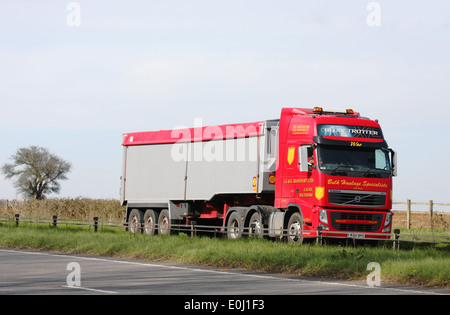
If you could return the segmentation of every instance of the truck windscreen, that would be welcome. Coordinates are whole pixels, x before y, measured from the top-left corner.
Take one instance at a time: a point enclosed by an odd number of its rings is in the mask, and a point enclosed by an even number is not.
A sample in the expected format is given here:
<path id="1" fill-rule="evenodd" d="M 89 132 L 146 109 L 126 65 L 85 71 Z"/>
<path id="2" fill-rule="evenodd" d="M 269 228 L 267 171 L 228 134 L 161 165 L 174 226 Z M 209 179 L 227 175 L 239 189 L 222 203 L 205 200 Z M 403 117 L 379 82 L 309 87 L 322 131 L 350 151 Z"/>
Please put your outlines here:
<path id="1" fill-rule="evenodd" d="M 319 145 L 317 153 L 318 153 L 318 170 L 329 175 L 360 177 L 371 177 L 386 178 L 391 176 L 389 157 L 388 153 L 380 148 L 361 148 L 324 145 Z"/>

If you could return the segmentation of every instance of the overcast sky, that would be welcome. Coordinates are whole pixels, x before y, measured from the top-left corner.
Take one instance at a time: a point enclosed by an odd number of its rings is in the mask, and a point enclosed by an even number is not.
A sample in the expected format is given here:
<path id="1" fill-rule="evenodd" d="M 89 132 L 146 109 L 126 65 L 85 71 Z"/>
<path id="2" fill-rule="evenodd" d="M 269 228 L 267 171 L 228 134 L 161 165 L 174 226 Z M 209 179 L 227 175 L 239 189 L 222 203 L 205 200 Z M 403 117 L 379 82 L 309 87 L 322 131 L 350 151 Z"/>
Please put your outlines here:
<path id="1" fill-rule="evenodd" d="M 120 179 L 122 164 L 122 134 L 127 132 L 166 129 L 181 125 L 192 126 L 195 118 L 201 118 L 204 125 L 247 122 L 278 118 L 282 107 L 310 107 L 353 108 L 365 116 L 379 120 L 388 144 L 399 153 L 399 176 L 394 179 L 394 200 L 450 202 L 450 2 L 446 0 L 422 1 L 381 0 L 376 2 L 357 0 L 325 1 L 277 0 L 184 0 L 144 1 L 84 0 L 77 1 L 47 0 L 0 0 L 0 164 L 4 164 L 18 148 L 31 145 L 43 146 L 74 165 L 68 181 L 62 182 L 61 197 L 119 198 Z M 18 198 L 11 182 L 0 176 L 0 198 Z"/>

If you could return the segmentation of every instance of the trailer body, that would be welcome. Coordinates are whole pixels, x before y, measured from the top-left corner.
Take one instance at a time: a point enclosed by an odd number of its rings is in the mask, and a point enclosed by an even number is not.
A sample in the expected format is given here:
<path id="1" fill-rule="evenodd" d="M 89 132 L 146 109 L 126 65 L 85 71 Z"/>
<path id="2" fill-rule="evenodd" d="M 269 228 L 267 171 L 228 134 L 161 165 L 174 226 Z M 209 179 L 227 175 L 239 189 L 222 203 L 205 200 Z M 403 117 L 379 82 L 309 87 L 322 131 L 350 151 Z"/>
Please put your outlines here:
<path id="1" fill-rule="evenodd" d="M 326 111 L 314 109 L 283 108 L 279 119 L 248 123 L 129 133 L 123 135 L 123 169 L 121 191 L 121 203 L 127 206 L 126 218 L 132 231 L 136 231 L 139 222 L 144 222 L 144 233 L 169 233 L 171 225 L 197 223 L 220 227 L 232 238 L 241 237 L 246 228 L 250 233 L 265 234 L 271 237 L 287 237 L 289 241 L 300 242 L 306 237 L 317 237 L 317 229 L 322 229 L 325 237 L 328 231 L 345 231 L 338 237 L 367 237 L 371 232 L 390 233 L 390 223 L 392 200 L 392 177 L 395 171 L 395 154 L 387 147 L 378 122 L 361 117 L 352 111 Z"/>

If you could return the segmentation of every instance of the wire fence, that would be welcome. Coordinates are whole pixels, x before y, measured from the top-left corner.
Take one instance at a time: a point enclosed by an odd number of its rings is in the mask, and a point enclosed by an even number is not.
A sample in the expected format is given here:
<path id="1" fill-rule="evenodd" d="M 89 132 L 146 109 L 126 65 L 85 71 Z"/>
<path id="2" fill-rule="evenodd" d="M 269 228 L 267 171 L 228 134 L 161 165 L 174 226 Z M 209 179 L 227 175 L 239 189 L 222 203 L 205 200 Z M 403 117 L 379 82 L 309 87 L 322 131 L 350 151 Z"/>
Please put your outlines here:
<path id="1" fill-rule="evenodd" d="M 450 235 L 432 234 L 424 235 L 401 233 L 400 229 L 396 229 L 391 233 L 328 231 L 322 229 L 305 231 L 308 235 L 302 234 L 298 230 L 280 229 L 258 228 L 254 225 L 248 227 L 231 230 L 221 226 L 201 225 L 194 224 L 186 225 L 171 224 L 167 231 L 168 234 L 183 233 L 192 236 L 205 235 L 207 234 L 216 237 L 230 237 L 230 231 L 233 236 L 248 237 L 248 236 L 266 238 L 276 235 L 275 239 L 286 240 L 290 239 L 295 241 L 304 237 L 314 241 L 318 244 L 323 245 L 327 244 L 327 240 L 339 239 L 351 244 L 355 245 L 361 241 L 380 241 L 392 244 L 393 249 L 397 250 L 400 249 L 400 242 L 407 243 L 450 244 Z M 56 216 L 50 218 L 28 217 L 21 217 L 18 213 L 14 217 L 10 216 L 4 216 L 0 217 L 0 227 L 4 224 L 8 224 L 17 227 L 28 224 L 42 224 L 47 225 L 51 228 L 56 228 L 59 226 L 86 226 L 95 233 L 104 228 L 125 228 L 137 234 L 146 234 L 146 227 L 144 221 L 138 222 L 129 227 L 127 222 L 101 221 L 96 216 L 91 220 L 65 219 L 61 219 Z M 152 231 L 158 231 L 158 225 L 152 226 Z"/>

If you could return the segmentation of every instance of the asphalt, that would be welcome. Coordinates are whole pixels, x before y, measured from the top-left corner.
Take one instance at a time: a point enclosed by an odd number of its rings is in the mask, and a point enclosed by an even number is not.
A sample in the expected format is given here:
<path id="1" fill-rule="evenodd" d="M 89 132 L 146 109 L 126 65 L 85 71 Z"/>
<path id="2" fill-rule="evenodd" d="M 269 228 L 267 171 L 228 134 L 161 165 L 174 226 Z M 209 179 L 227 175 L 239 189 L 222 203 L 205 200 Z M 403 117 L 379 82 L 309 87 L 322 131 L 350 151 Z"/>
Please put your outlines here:
<path id="1" fill-rule="evenodd" d="M 169 295 L 177 297 L 178 307 L 200 307 L 200 304 L 194 304 L 202 297 L 208 296 L 251 297 L 263 300 L 270 295 L 286 296 L 299 295 L 450 295 L 450 289 L 416 287 L 383 283 L 382 276 L 380 286 L 371 287 L 364 281 L 345 281 L 291 276 L 234 269 L 222 269 L 214 267 L 206 267 L 174 263 L 80 255 L 71 255 L 49 252 L 0 248 L 0 295 L 7 295 Z M 253 305 L 251 301 L 243 306 Z M 222 307 L 230 307 L 226 302 Z"/>

